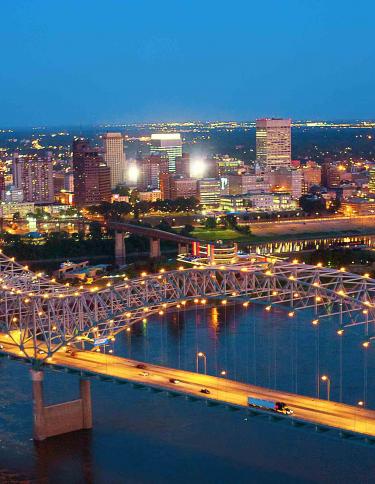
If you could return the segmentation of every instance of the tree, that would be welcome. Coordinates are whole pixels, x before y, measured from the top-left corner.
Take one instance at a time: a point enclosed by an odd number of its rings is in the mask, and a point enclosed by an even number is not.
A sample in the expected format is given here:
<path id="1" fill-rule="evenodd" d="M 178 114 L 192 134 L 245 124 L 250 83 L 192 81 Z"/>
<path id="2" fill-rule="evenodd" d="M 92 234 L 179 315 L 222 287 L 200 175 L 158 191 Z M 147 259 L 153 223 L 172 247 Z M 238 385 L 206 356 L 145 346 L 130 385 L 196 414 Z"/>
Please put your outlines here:
<path id="1" fill-rule="evenodd" d="M 217 222 L 215 217 L 208 217 L 205 221 L 205 228 L 209 230 L 212 230 L 217 228 Z"/>
<path id="2" fill-rule="evenodd" d="M 121 196 L 129 196 L 130 192 L 130 189 L 127 187 L 119 185 L 118 184 L 114 190 L 112 190 L 112 193 L 117 194 Z"/>
<path id="3" fill-rule="evenodd" d="M 167 220 L 166 219 L 162 219 L 162 220 L 159 224 L 154 227 L 156 229 L 174 233 L 174 232 L 171 226 Z"/>
<path id="4" fill-rule="evenodd" d="M 181 235 L 189 237 L 194 230 L 194 226 L 190 224 L 186 224 L 182 229 L 180 232 Z"/>
<path id="5" fill-rule="evenodd" d="M 237 228 L 237 220 L 236 216 L 232 215 L 233 214 L 229 214 L 224 217 L 224 224 L 225 224 L 227 228 L 232 228 L 230 229 L 236 230 Z"/>
<path id="6" fill-rule="evenodd" d="M 320 213 L 325 211 L 326 207 L 326 202 L 324 198 L 319 194 L 307 194 L 301 196 L 299 200 L 299 204 L 303 211 L 309 214 L 316 213 Z"/>
<path id="7" fill-rule="evenodd" d="M 89 232 L 92 239 L 96 239 L 97 240 L 102 238 L 101 225 L 100 223 L 96 221 L 92 221 L 89 225 Z"/>

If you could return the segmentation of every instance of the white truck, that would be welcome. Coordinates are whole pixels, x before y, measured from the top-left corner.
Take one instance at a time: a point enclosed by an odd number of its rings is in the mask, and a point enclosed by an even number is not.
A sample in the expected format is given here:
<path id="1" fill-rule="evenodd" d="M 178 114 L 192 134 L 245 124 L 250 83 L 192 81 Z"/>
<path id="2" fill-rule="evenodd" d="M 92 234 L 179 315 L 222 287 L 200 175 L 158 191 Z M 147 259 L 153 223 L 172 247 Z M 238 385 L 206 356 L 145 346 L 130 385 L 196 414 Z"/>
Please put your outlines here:
<path id="1" fill-rule="evenodd" d="M 291 415 L 294 413 L 285 403 L 268 400 L 261 399 L 249 396 L 248 399 L 248 406 L 258 407 L 259 408 L 285 414 L 286 415 Z"/>

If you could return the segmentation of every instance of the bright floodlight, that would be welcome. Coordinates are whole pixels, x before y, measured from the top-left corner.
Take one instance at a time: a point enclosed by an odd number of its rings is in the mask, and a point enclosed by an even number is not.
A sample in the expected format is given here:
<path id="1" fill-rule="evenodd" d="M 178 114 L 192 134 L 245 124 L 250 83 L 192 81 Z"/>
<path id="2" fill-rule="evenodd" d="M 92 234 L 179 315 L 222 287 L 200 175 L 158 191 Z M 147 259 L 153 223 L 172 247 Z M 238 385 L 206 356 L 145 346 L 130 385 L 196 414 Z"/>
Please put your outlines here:
<path id="1" fill-rule="evenodd" d="M 135 163 L 133 163 L 129 165 L 128 169 L 127 178 L 127 182 L 130 184 L 136 184 L 138 180 L 139 174 L 139 169 Z"/>
<path id="2" fill-rule="evenodd" d="M 190 166 L 190 176 L 193 178 L 203 178 L 205 174 L 206 170 L 206 166 L 205 161 L 201 158 L 196 158 L 191 161 Z"/>

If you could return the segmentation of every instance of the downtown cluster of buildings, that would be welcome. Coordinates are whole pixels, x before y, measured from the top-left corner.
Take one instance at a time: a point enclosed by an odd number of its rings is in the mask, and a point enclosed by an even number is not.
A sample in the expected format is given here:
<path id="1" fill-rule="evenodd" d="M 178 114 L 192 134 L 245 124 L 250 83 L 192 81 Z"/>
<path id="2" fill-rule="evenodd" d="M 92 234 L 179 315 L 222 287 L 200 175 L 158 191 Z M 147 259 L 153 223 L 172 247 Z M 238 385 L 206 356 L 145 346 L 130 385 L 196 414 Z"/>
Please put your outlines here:
<path id="1" fill-rule="evenodd" d="M 204 159 L 185 152 L 180 135 L 176 133 L 155 135 L 151 136 L 150 156 L 132 161 L 128 168 L 127 185 L 138 190 L 140 200 L 153 201 L 159 199 L 175 199 L 181 197 L 196 197 L 204 208 L 230 212 L 252 211 L 257 212 L 284 212 L 298 210 L 301 196 L 312 193 L 314 197 L 317 193 L 327 200 L 327 207 L 334 200 L 340 200 L 346 213 L 364 213 L 373 211 L 375 199 L 371 194 L 375 192 L 375 167 L 361 162 L 334 162 L 327 159 L 322 165 L 310 160 L 303 162 L 292 160 L 291 149 L 291 119 L 259 119 L 256 123 L 256 162 L 252 165 L 246 164 L 242 160 L 224 155 L 218 155 Z"/>
<path id="2" fill-rule="evenodd" d="M 124 136 L 116 131 L 102 134 L 100 146 L 95 146 L 87 140 L 78 138 L 73 140 L 70 159 L 62 167 L 50 152 L 25 154 L 13 153 L 9 169 L 0 172 L 1 214 L 3 218 L 17 211 L 32 212 L 35 206 L 69 207 L 73 205 L 79 208 L 97 204 L 103 201 L 129 201 L 128 195 L 123 195 L 124 191 L 134 191 L 140 201 L 150 201 L 195 197 L 205 209 L 232 212 L 250 211 L 263 212 L 298 211 L 300 196 L 311 193 L 313 197 L 318 193 L 329 202 L 335 199 L 340 200 L 344 214 L 371 213 L 375 208 L 375 166 L 370 163 L 326 160 L 322 165 L 312 161 L 299 162 L 291 158 L 291 119 L 257 119 L 256 126 L 256 161 L 251 165 L 227 155 L 217 155 L 205 158 L 191 155 L 185 149 L 180 133 L 164 133 L 153 134 L 145 140 L 149 147 L 148 154 L 131 159 L 125 157 Z"/>

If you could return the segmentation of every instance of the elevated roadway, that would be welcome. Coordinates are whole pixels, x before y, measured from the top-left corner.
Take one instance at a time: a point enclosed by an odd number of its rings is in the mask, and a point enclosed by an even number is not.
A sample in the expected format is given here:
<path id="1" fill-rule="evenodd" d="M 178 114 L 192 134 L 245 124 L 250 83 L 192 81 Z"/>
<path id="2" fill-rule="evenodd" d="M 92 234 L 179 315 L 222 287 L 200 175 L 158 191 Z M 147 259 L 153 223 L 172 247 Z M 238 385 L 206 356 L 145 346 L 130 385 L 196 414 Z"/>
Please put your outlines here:
<path id="1" fill-rule="evenodd" d="M 161 391 L 166 391 L 194 398 L 200 397 L 212 402 L 219 402 L 241 408 L 247 408 L 247 400 L 248 396 L 275 401 L 281 401 L 287 404 L 294 412 L 293 416 L 285 416 L 269 411 L 270 416 L 287 419 L 294 424 L 310 423 L 321 429 L 331 428 L 375 438 L 375 411 L 367 409 L 286 392 L 274 390 L 213 376 L 131 360 L 103 353 L 75 350 L 73 355 L 61 349 L 48 359 L 46 364 L 56 368 L 65 368 L 80 371 L 90 375 L 99 375 L 111 379 L 127 382 Z M 0 334 L 1 353 L 23 359 L 18 347 L 10 342 L 6 335 Z M 249 413 L 260 411 L 251 407 Z M 202 393 L 201 389 L 208 390 L 209 393 Z M 144 367 L 138 368 L 139 363 Z"/>

